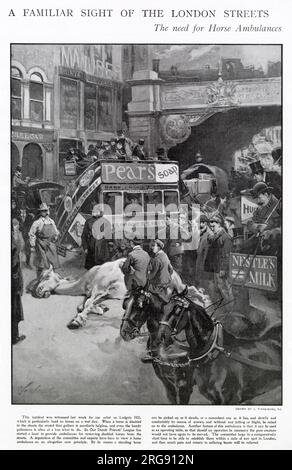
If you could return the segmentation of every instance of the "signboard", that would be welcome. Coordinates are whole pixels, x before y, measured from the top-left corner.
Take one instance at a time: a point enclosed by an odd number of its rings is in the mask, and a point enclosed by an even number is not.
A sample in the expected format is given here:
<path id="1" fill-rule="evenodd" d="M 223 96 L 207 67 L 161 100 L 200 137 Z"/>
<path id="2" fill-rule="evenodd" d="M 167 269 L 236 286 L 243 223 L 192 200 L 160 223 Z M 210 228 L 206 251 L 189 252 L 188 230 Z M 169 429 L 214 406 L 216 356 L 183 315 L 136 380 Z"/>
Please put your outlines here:
<path id="1" fill-rule="evenodd" d="M 175 164 L 162 164 L 156 163 L 154 164 L 155 168 L 155 180 L 156 182 L 167 183 L 174 183 L 178 181 L 179 174 L 178 170 L 178 166 Z"/>
<path id="2" fill-rule="evenodd" d="M 64 163 L 65 175 L 68 176 L 75 176 L 76 174 L 76 166 L 74 162 L 66 162 Z"/>
<path id="3" fill-rule="evenodd" d="M 142 192 L 145 194 L 150 194 L 160 190 L 160 188 L 155 184 L 135 184 L 135 186 L 125 183 L 127 184 L 103 184 L 102 187 L 102 191 L 125 191 L 129 193 L 134 192 L 134 193 L 138 192 Z M 163 186 L 163 190 L 177 190 L 170 184 Z"/>
<path id="4" fill-rule="evenodd" d="M 82 242 L 81 238 L 86 218 L 80 213 L 78 213 L 70 227 L 68 231 L 68 232 L 77 244 L 79 246 L 81 246 L 81 242 Z"/>
<path id="5" fill-rule="evenodd" d="M 242 195 L 241 200 L 241 221 L 244 225 L 246 223 L 252 218 L 253 214 L 257 208 L 258 206 L 257 204 L 246 197 Z"/>
<path id="6" fill-rule="evenodd" d="M 230 274 L 233 284 L 270 291 L 277 291 L 277 257 L 273 256 L 256 255 L 258 256 L 236 253 L 230 253 Z"/>
<path id="7" fill-rule="evenodd" d="M 102 171 L 101 175 L 103 183 L 173 183 L 178 181 L 179 175 L 178 165 L 174 163 L 165 164 L 159 163 L 144 163 L 140 162 L 138 163 L 108 162 L 106 163 L 102 163 Z"/>
<path id="8" fill-rule="evenodd" d="M 12 139 L 15 140 L 21 140 L 29 142 L 35 142 L 44 143 L 51 142 L 53 138 L 53 132 L 49 133 L 42 133 L 40 132 L 36 133 L 28 132 L 16 131 L 12 131 Z"/>

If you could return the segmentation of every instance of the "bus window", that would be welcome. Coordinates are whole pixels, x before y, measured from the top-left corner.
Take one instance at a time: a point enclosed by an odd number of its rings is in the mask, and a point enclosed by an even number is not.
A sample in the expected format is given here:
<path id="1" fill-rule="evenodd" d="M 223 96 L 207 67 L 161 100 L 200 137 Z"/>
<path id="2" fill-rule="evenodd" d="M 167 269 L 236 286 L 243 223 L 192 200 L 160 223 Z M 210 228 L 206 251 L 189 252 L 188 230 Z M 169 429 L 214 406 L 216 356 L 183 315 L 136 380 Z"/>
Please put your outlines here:
<path id="1" fill-rule="evenodd" d="M 164 191 L 164 201 L 165 211 L 168 212 L 178 212 L 179 210 L 178 196 L 178 192 L 173 190 L 174 191 L 169 190 L 171 191 Z"/>
<path id="2" fill-rule="evenodd" d="M 104 213 L 107 214 L 122 214 L 122 193 L 120 192 L 104 192 L 103 195 Z"/>
<path id="3" fill-rule="evenodd" d="M 129 215 L 135 215 L 135 213 L 140 212 L 140 214 L 143 210 L 142 201 L 142 193 L 134 193 L 124 192 L 124 213 L 128 214 Z"/>
<path id="4" fill-rule="evenodd" d="M 158 210 L 160 213 L 162 210 L 162 191 L 152 191 L 154 192 L 144 194 L 144 212 L 148 213 L 151 212 L 155 212 Z M 159 206 L 156 210 L 150 206 Z"/>

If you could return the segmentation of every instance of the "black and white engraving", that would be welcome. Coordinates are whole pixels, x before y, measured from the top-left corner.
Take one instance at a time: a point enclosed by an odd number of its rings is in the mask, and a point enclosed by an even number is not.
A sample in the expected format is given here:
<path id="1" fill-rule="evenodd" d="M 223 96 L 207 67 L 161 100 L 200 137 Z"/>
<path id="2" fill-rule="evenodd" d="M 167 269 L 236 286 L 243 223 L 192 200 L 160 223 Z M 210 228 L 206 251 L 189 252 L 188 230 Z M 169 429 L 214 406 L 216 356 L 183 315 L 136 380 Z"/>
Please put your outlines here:
<path id="1" fill-rule="evenodd" d="M 280 45 L 27 44 L 12 44 L 11 49 L 11 132 L 12 330 L 12 403 L 17 404 L 102 404 L 277 405 L 282 403 L 282 85 L 282 50 Z"/>

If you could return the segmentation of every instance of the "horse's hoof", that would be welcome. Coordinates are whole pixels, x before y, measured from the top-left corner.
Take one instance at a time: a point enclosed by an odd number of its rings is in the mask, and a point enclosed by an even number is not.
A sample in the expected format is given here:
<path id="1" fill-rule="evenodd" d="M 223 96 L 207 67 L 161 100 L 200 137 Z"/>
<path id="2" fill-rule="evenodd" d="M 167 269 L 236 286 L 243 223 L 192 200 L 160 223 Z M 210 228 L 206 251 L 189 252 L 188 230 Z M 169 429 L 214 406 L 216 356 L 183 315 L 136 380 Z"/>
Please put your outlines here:
<path id="1" fill-rule="evenodd" d="M 73 320 L 68 323 L 67 326 L 68 329 L 78 329 L 82 327 L 82 325 L 80 323 L 73 319 Z"/>
<path id="2" fill-rule="evenodd" d="M 139 359 L 142 361 L 140 362 L 147 363 L 153 362 L 153 357 L 150 353 L 147 353 Z"/>

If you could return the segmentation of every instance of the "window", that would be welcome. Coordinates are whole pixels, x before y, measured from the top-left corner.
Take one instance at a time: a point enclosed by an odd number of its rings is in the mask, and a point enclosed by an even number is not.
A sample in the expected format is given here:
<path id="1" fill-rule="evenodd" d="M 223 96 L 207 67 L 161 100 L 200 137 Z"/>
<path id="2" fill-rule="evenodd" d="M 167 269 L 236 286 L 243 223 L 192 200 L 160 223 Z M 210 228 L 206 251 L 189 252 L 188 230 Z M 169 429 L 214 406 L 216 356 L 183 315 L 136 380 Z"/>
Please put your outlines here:
<path id="1" fill-rule="evenodd" d="M 84 113 L 85 129 L 90 130 L 96 130 L 97 126 L 97 119 L 96 121 L 97 113 L 97 92 L 96 85 L 89 84 L 85 84 L 85 90 L 84 92 L 85 96 Z"/>
<path id="2" fill-rule="evenodd" d="M 24 147 L 23 153 L 22 166 L 22 176 L 25 177 L 29 176 L 32 179 L 43 179 L 43 169 L 42 150 L 39 145 L 34 143 L 30 143 Z"/>
<path id="3" fill-rule="evenodd" d="M 30 79 L 29 87 L 30 99 L 30 119 L 34 121 L 43 121 L 44 103 L 44 89 L 42 76 L 38 73 L 32 73 Z"/>
<path id="4" fill-rule="evenodd" d="M 154 192 L 146 193 L 144 195 L 144 211 L 147 213 L 158 212 L 162 212 L 162 191 L 152 191 Z"/>
<path id="5" fill-rule="evenodd" d="M 68 129 L 77 129 L 78 118 L 79 114 L 79 88 L 78 83 L 76 80 L 64 78 L 60 78 L 60 109 L 61 127 Z"/>
<path id="6" fill-rule="evenodd" d="M 22 87 L 21 78 L 22 80 L 22 75 L 19 69 L 15 67 L 11 67 L 11 107 L 12 119 L 21 119 L 22 115 L 22 93 L 21 91 Z"/>
<path id="7" fill-rule="evenodd" d="M 135 216 L 143 213 L 143 206 L 142 193 L 128 192 L 124 192 L 124 214 L 129 217 Z"/>
<path id="8" fill-rule="evenodd" d="M 112 90 L 108 88 L 103 87 L 99 87 L 99 130 L 112 131 L 113 125 L 113 116 L 112 95 Z"/>
<path id="9" fill-rule="evenodd" d="M 164 204 L 166 212 L 177 212 L 179 211 L 178 202 L 178 192 L 173 190 L 174 191 L 169 190 L 171 191 L 164 191 Z"/>
<path id="10" fill-rule="evenodd" d="M 107 215 L 122 214 L 122 201 L 123 197 L 121 192 L 104 192 L 103 194 L 104 214 Z"/>

